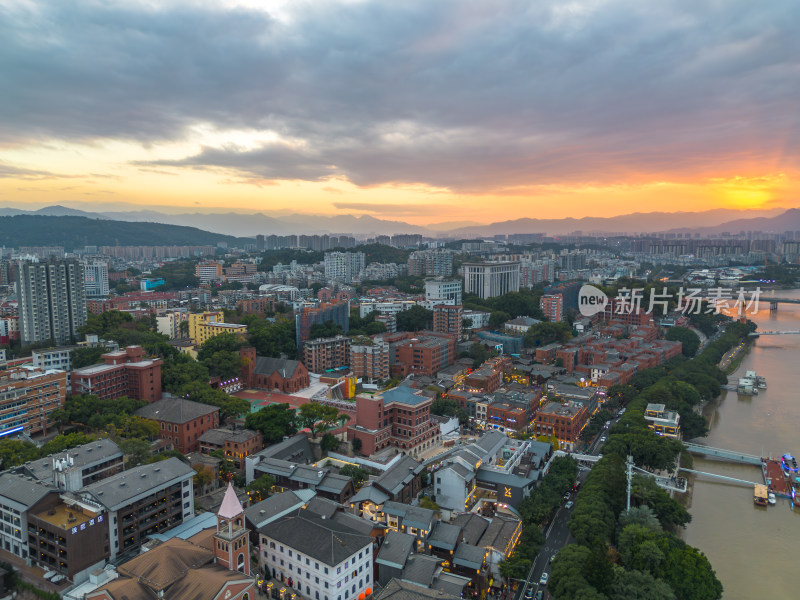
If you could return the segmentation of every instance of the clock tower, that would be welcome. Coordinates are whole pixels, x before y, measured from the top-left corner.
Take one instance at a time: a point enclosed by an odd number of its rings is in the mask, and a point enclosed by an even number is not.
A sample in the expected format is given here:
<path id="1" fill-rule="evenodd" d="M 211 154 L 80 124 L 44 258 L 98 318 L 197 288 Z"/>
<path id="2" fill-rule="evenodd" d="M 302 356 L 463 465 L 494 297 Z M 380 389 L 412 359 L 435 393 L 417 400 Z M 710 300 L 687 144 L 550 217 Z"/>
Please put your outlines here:
<path id="1" fill-rule="evenodd" d="M 245 526 L 244 510 L 230 482 L 229 483 L 217 516 L 217 531 L 214 538 L 215 561 L 223 567 L 250 575 L 250 556 L 248 531 Z"/>

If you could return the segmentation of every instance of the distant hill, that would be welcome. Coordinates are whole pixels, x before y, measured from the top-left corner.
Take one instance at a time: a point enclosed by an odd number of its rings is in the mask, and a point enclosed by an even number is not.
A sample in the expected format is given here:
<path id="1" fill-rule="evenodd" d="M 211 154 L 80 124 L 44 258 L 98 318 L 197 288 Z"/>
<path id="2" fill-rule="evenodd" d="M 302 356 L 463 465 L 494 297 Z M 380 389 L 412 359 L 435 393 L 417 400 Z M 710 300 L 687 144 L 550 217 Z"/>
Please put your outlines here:
<path id="1" fill-rule="evenodd" d="M 216 245 L 219 241 L 234 244 L 243 240 L 239 238 L 213 233 L 192 227 L 140 222 L 128 222 L 73 216 L 26 215 L 0 216 L 0 239 L 4 245 L 17 248 L 21 246 L 63 246 L 68 251 L 88 245 L 104 246 L 129 245 L 155 246 L 170 245 Z"/>

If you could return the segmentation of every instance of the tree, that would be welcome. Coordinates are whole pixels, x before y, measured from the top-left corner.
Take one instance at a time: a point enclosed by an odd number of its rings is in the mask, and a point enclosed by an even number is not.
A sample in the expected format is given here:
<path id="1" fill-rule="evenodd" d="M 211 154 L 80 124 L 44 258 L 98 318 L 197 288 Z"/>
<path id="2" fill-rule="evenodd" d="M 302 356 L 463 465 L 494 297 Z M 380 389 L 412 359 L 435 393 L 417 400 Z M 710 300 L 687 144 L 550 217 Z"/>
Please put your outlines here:
<path id="1" fill-rule="evenodd" d="M 301 405 L 297 411 L 296 418 L 297 423 L 300 428 L 307 428 L 311 431 L 312 439 L 316 439 L 317 433 L 326 431 L 332 427 L 337 421 L 339 414 L 335 408 L 327 405 L 312 401 L 308 403 Z"/>
<path id="2" fill-rule="evenodd" d="M 206 486 L 207 486 L 214 482 L 215 477 L 213 472 L 208 466 L 198 467 L 196 475 L 194 477 L 194 484 L 197 489 L 201 490 L 201 493 L 204 493 Z"/>
<path id="3" fill-rule="evenodd" d="M 119 440 L 118 444 L 126 457 L 126 465 L 128 468 L 140 465 L 147 462 L 152 454 L 152 447 L 150 443 L 145 440 L 138 438 Z"/>
<path id="4" fill-rule="evenodd" d="M 225 420 L 231 417 L 236 417 L 245 414 L 249 414 L 250 409 L 250 405 L 247 401 L 228 394 L 223 390 L 218 388 L 213 388 L 207 384 L 195 381 L 184 386 L 180 391 L 180 395 L 190 400 L 216 406 L 220 409 L 220 419 Z"/>
<path id="5" fill-rule="evenodd" d="M 675 594 L 668 584 L 662 580 L 656 579 L 650 574 L 634 570 L 617 569 L 614 581 L 610 588 L 608 596 L 610 600 L 676 600 Z"/>
<path id="6" fill-rule="evenodd" d="M 424 495 L 420 497 L 420 504 L 419 502 L 420 507 L 424 508 L 438 512 L 440 509 L 439 505 L 435 502 L 429 497 Z"/>
<path id="7" fill-rule="evenodd" d="M 102 354 L 106 353 L 109 350 L 104 346 L 98 346 L 94 347 L 81 347 L 73 349 L 70 353 L 70 362 L 72 370 L 100 363 Z"/>
<path id="8" fill-rule="evenodd" d="M 524 342 L 526 347 L 536 347 L 554 342 L 564 343 L 571 338 L 572 332 L 570 324 L 566 322 L 553 322 L 545 321 L 533 325 L 529 328 L 524 337 Z"/>
<path id="9" fill-rule="evenodd" d="M 357 437 L 354 437 L 351 443 L 352 448 L 354 453 L 359 453 L 361 449 L 363 444 L 361 439 Z"/>
<path id="10" fill-rule="evenodd" d="M 323 452 L 327 453 L 331 451 L 336 451 L 338 448 L 340 443 L 336 436 L 329 433 L 325 433 L 322 438 L 320 443 L 320 447 Z"/>
<path id="11" fill-rule="evenodd" d="M 224 333 L 210 338 L 200 346 L 197 356 L 197 360 L 204 365 L 212 376 L 218 376 L 225 380 L 239 375 L 241 368 L 241 358 L 238 352 L 245 344 L 236 334 Z"/>
<path id="12" fill-rule="evenodd" d="M 418 331 L 430 329 L 432 326 L 433 312 L 419 305 L 416 305 L 407 310 L 397 313 L 396 317 L 397 331 Z"/>
<path id="13" fill-rule="evenodd" d="M 682 351 L 683 355 L 690 358 L 695 356 L 700 344 L 700 338 L 695 332 L 687 328 L 676 326 L 670 328 L 666 335 L 666 339 L 672 341 L 678 341 L 682 343 Z"/>
<path id="14" fill-rule="evenodd" d="M 295 423 L 295 411 L 287 404 L 272 404 L 255 413 L 248 414 L 245 419 L 245 427 L 249 429 L 260 431 L 262 433 L 265 445 L 274 444 L 280 442 L 286 436 L 290 436 L 297 433 L 297 427 Z"/>
<path id="15" fill-rule="evenodd" d="M 511 319 L 511 315 L 506 312 L 497 310 L 499 311 L 491 311 L 488 326 L 491 329 L 497 329 L 501 328 L 503 324 L 507 321 Z"/>
<path id="16" fill-rule="evenodd" d="M 328 320 L 323 324 L 317 323 L 312 325 L 309 331 L 309 338 L 310 340 L 322 338 L 330 338 L 344 333 L 343 328 L 332 320 Z"/>
<path id="17" fill-rule="evenodd" d="M 246 491 L 256 496 L 256 502 L 258 502 L 269 497 L 275 484 L 274 478 L 268 474 L 264 474 L 255 479 L 246 487 Z"/>
<path id="18" fill-rule="evenodd" d="M 368 475 L 364 469 L 355 465 L 347 464 L 339 470 L 339 474 L 350 477 L 352 478 L 356 488 L 360 488 L 367 479 Z"/>
<path id="19" fill-rule="evenodd" d="M 459 409 L 458 403 L 454 400 L 450 399 L 436 398 L 433 402 L 430 409 L 430 413 L 436 415 L 449 417 L 456 416 Z"/>

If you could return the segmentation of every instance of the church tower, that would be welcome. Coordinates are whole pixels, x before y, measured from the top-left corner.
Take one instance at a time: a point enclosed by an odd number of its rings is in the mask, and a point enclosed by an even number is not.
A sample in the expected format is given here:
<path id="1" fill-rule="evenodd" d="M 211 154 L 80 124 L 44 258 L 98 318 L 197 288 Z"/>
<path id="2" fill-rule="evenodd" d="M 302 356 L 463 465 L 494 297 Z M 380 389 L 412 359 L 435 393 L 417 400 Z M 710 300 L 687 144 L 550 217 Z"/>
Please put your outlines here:
<path id="1" fill-rule="evenodd" d="M 239 571 L 248 575 L 250 574 L 250 556 L 248 531 L 245 526 L 244 510 L 230 482 L 229 483 L 217 516 L 217 531 L 214 537 L 216 562 L 227 569 Z"/>

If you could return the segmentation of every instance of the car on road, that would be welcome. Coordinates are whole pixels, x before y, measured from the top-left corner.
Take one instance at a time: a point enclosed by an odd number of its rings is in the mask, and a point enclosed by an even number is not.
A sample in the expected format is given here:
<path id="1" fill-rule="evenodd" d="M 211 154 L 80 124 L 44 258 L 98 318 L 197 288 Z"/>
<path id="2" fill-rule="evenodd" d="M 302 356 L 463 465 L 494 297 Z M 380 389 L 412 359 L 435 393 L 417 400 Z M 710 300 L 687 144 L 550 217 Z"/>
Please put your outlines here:
<path id="1" fill-rule="evenodd" d="M 563 497 L 565 501 L 570 499 L 570 492 L 566 492 Z"/>
<path id="2" fill-rule="evenodd" d="M 544 591 L 542 590 L 538 590 L 536 594 L 535 600 L 542 600 L 543 598 Z"/>
<path id="3" fill-rule="evenodd" d="M 606 442 L 606 439 L 608 439 L 604 436 L 603 435 L 600 439 L 601 444 L 602 443 Z"/>
<path id="4" fill-rule="evenodd" d="M 549 577 L 549 573 L 545 572 L 541 575 L 539 583 L 541 585 L 546 585 L 548 581 Z"/>
<path id="5" fill-rule="evenodd" d="M 618 415 L 621 416 L 625 414 L 626 408 L 622 408 L 619 412 Z"/>
<path id="6" fill-rule="evenodd" d="M 573 501 L 568 501 L 565 505 L 565 509 L 569 510 L 570 509 L 573 507 L 574 503 Z"/>
<path id="7" fill-rule="evenodd" d="M 534 588 L 531 584 L 526 590 L 525 594 L 524 596 L 525 600 L 533 600 L 534 594 Z"/>

